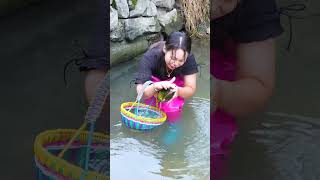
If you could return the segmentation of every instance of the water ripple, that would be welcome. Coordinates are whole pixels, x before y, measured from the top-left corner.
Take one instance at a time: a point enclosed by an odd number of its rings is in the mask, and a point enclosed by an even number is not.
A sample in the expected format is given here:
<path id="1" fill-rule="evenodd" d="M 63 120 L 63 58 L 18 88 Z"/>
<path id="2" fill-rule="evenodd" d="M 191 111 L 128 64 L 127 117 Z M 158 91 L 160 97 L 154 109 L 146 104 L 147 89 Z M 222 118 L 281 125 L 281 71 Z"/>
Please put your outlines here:
<path id="1" fill-rule="evenodd" d="M 317 154 L 320 148 L 320 144 L 318 140 L 320 137 L 320 118 L 313 118 L 300 115 L 295 115 L 282 113 L 268 112 L 264 118 L 262 123 L 258 129 L 250 131 L 255 141 L 262 144 L 266 147 L 268 159 L 271 159 L 278 175 L 276 179 L 304 180 L 309 179 L 307 180 L 319 179 L 320 175 L 320 156 Z"/>

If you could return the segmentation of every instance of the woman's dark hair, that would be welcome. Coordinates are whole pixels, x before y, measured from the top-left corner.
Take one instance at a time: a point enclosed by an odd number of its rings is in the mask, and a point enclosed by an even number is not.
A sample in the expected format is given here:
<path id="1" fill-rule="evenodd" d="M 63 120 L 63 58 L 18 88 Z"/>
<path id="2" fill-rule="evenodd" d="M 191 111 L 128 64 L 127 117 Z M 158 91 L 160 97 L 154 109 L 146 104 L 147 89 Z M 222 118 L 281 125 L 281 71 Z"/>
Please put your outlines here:
<path id="1" fill-rule="evenodd" d="M 185 51 L 185 56 L 187 51 L 189 55 L 190 54 L 191 48 L 191 38 L 184 32 L 174 32 L 170 34 L 170 35 L 163 39 L 165 41 L 160 41 L 150 45 L 149 50 L 155 48 L 156 48 L 163 53 L 162 49 L 165 44 L 166 50 L 172 50 L 183 49 L 181 50 Z M 168 79 L 167 75 L 165 74 L 167 73 L 166 68 L 166 64 L 164 59 L 164 55 L 163 54 L 162 60 L 158 62 L 158 65 L 157 65 L 160 71 L 159 78 L 162 80 Z M 181 69 L 183 67 L 179 67 L 172 73 L 172 77 L 174 76 L 178 76 L 182 74 Z"/>
<path id="2" fill-rule="evenodd" d="M 191 39 L 186 33 L 182 32 L 174 32 L 170 34 L 166 40 L 165 46 L 166 48 L 166 50 L 181 49 L 185 51 L 186 52 L 190 53 L 191 49 Z"/>

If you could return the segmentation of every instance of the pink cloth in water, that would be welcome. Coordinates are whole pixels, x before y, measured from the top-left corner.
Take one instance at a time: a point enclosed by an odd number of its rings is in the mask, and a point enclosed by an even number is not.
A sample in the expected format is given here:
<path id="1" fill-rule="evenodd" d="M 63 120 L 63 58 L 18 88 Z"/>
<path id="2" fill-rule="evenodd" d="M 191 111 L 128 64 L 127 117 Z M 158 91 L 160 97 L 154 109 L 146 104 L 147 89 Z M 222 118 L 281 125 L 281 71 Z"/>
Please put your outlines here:
<path id="1" fill-rule="evenodd" d="M 235 120 L 235 118 L 221 109 L 217 109 L 214 113 L 211 114 L 211 120 L 210 127 L 211 159 L 212 174 L 213 179 L 221 180 L 226 175 L 228 167 L 227 168 L 228 155 L 230 151 L 230 145 L 233 141 L 236 134 L 238 130 Z M 231 41 L 226 41 L 223 48 L 219 49 L 212 49 L 211 54 L 210 73 L 218 79 L 224 80 L 231 81 L 235 80 L 236 65 L 235 44 Z"/>
<path id="2" fill-rule="evenodd" d="M 167 119 L 169 123 L 174 123 L 180 120 L 184 104 L 184 100 L 183 98 L 178 96 L 170 101 L 166 102 L 160 102 L 159 104 L 159 108 L 167 114 Z M 181 87 L 182 87 L 184 86 L 184 82 L 182 77 L 176 77 L 176 79 L 173 83 L 178 86 Z M 146 99 L 145 102 L 146 104 L 150 104 L 155 107 L 156 103 L 155 97 L 151 97 L 153 98 Z M 152 76 L 151 80 L 154 82 L 157 82 L 162 81 L 159 78 Z"/>

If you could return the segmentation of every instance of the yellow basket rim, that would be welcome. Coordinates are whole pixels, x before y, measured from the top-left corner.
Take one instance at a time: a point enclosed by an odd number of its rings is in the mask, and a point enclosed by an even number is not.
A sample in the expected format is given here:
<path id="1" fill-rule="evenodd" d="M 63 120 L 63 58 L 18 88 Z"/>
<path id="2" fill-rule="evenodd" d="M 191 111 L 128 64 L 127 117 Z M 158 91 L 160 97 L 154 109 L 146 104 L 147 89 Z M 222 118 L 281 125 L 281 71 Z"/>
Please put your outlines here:
<path id="1" fill-rule="evenodd" d="M 147 107 L 155 111 L 159 111 L 161 115 L 161 117 L 159 118 L 148 118 L 140 116 L 137 116 L 137 115 L 126 110 L 125 108 L 129 106 L 130 108 L 132 105 L 134 106 L 138 104 L 137 102 L 126 102 L 121 104 L 120 109 L 121 113 L 122 113 L 131 118 L 136 120 L 137 121 L 149 123 L 162 123 L 166 121 L 167 116 L 165 112 L 164 112 L 160 109 L 156 107 L 149 105 L 147 105 L 143 103 L 139 103 L 140 106 L 143 107 Z"/>
<path id="2" fill-rule="evenodd" d="M 83 169 L 75 165 L 70 163 L 63 159 L 59 158 L 46 150 L 43 145 L 51 142 L 55 142 L 59 140 L 66 139 L 70 140 L 75 133 L 76 133 L 77 129 L 56 129 L 54 130 L 47 130 L 38 134 L 35 139 L 34 146 L 34 154 L 41 164 L 43 164 L 57 172 L 61 173 L 63 176 L 70 177 L 70 175 L 72 179 L 79 179 L 84 173 Z M 93 179 L 95 178 L 103 180 L 108 180 L 111 178 L 108 176 L 106 176 L 93 171 L 88 171 L 87 176 L 88 179 Z M 102 143 L 109 139 L 108 135 L 101 133 L 95 132 L 93 135 L 93 142 L 100 142 Z M 87 131 L 82 131 L 79 136 L 81 142 L 85 142 L 87 140 L 89 132 Z M 63 169 L 63 172 L 60 170 Z"/>

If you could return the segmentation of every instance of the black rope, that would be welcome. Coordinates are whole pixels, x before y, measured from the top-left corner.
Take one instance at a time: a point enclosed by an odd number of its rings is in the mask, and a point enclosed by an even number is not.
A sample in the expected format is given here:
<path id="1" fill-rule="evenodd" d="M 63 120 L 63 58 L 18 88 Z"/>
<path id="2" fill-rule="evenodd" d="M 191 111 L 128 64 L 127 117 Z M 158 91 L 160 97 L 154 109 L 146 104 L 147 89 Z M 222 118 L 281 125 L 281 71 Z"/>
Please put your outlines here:
<path id="1" fill-rule="evenodd" d="M 280 15 L 284 15 L 284 16 L 288 17 L 289 25 L 289 39 L 287 47 L 287 50 L 290 51 L 292 42 L 293 40 L 293 23 L 292 21 L 293 19 L 298 20 L 307 19 L 305 18 L 320 16 L 320 13 L 314 13 L 307 15 L 301 16 L 297 15 L 293 15 L 292 13 L 296 13 L 301 12 L 306 10 L 306 5 L 302 3 L 295 3 L 297 4 L 293 4 L 286 6 L 281 7 L 279 10 Z"/>
<path id="2" fill-rule="evenodd" d="M 64 76 L 63 74 L 64 79 L 64 83 L 66 87 L 68 87 L 66 73 L 67 75 L 67 70 L 71 63 L 73 63 L 78 66 L 83 62 L 83 60 L 87 59 L 85 58 L 80 58 L 82 59 L 75 58 L 73 59 L 72 59 L 66 62 L 64 66 Z"/>
<path id="3" fill-rule="evenodd" d="M 134 83 L 135 85 L 136 80 L 134 78 L 132 81 L 131 79 L 129 86 L 130 84 L 130 88 L 132 88 L 132 83 Z"/>
<path id="4" fill-rule="evenodd" d="M 76 39 L 73 43 L 73 46 L 80 49 L 83 56 L 80 58 L 72 58 L 72 59 L 67 61 L 64 66 L 63 76 L 64 80 L 64 83 L 67 88 L 68 86 L 67 79 L 66 74 L 67 76 L 67 70 L 69 66 L 73 63 L 77 66 L 81 65 L 84 62 L 82 61 L 88 60 L 88 55 L 84 48 L 81 47 L 79 42 Z"/>
<path id="5" fill-rule="evenodd" d="M 306 8 L 305 4 L 290 4 L 292 5 L 285 6 L 280 8 L 279 13 L 280 11 L 280 14 L 285 16 L 288 17 L 289 23 L 289 39 L 287 47 L 287 51 L 290 51 L 293 38 L 293 28 L 292 19 L 303 19 L 306 17 L 301 17 L 290 14 L 293 12 L 300 12 L 305 10 Z"/>

